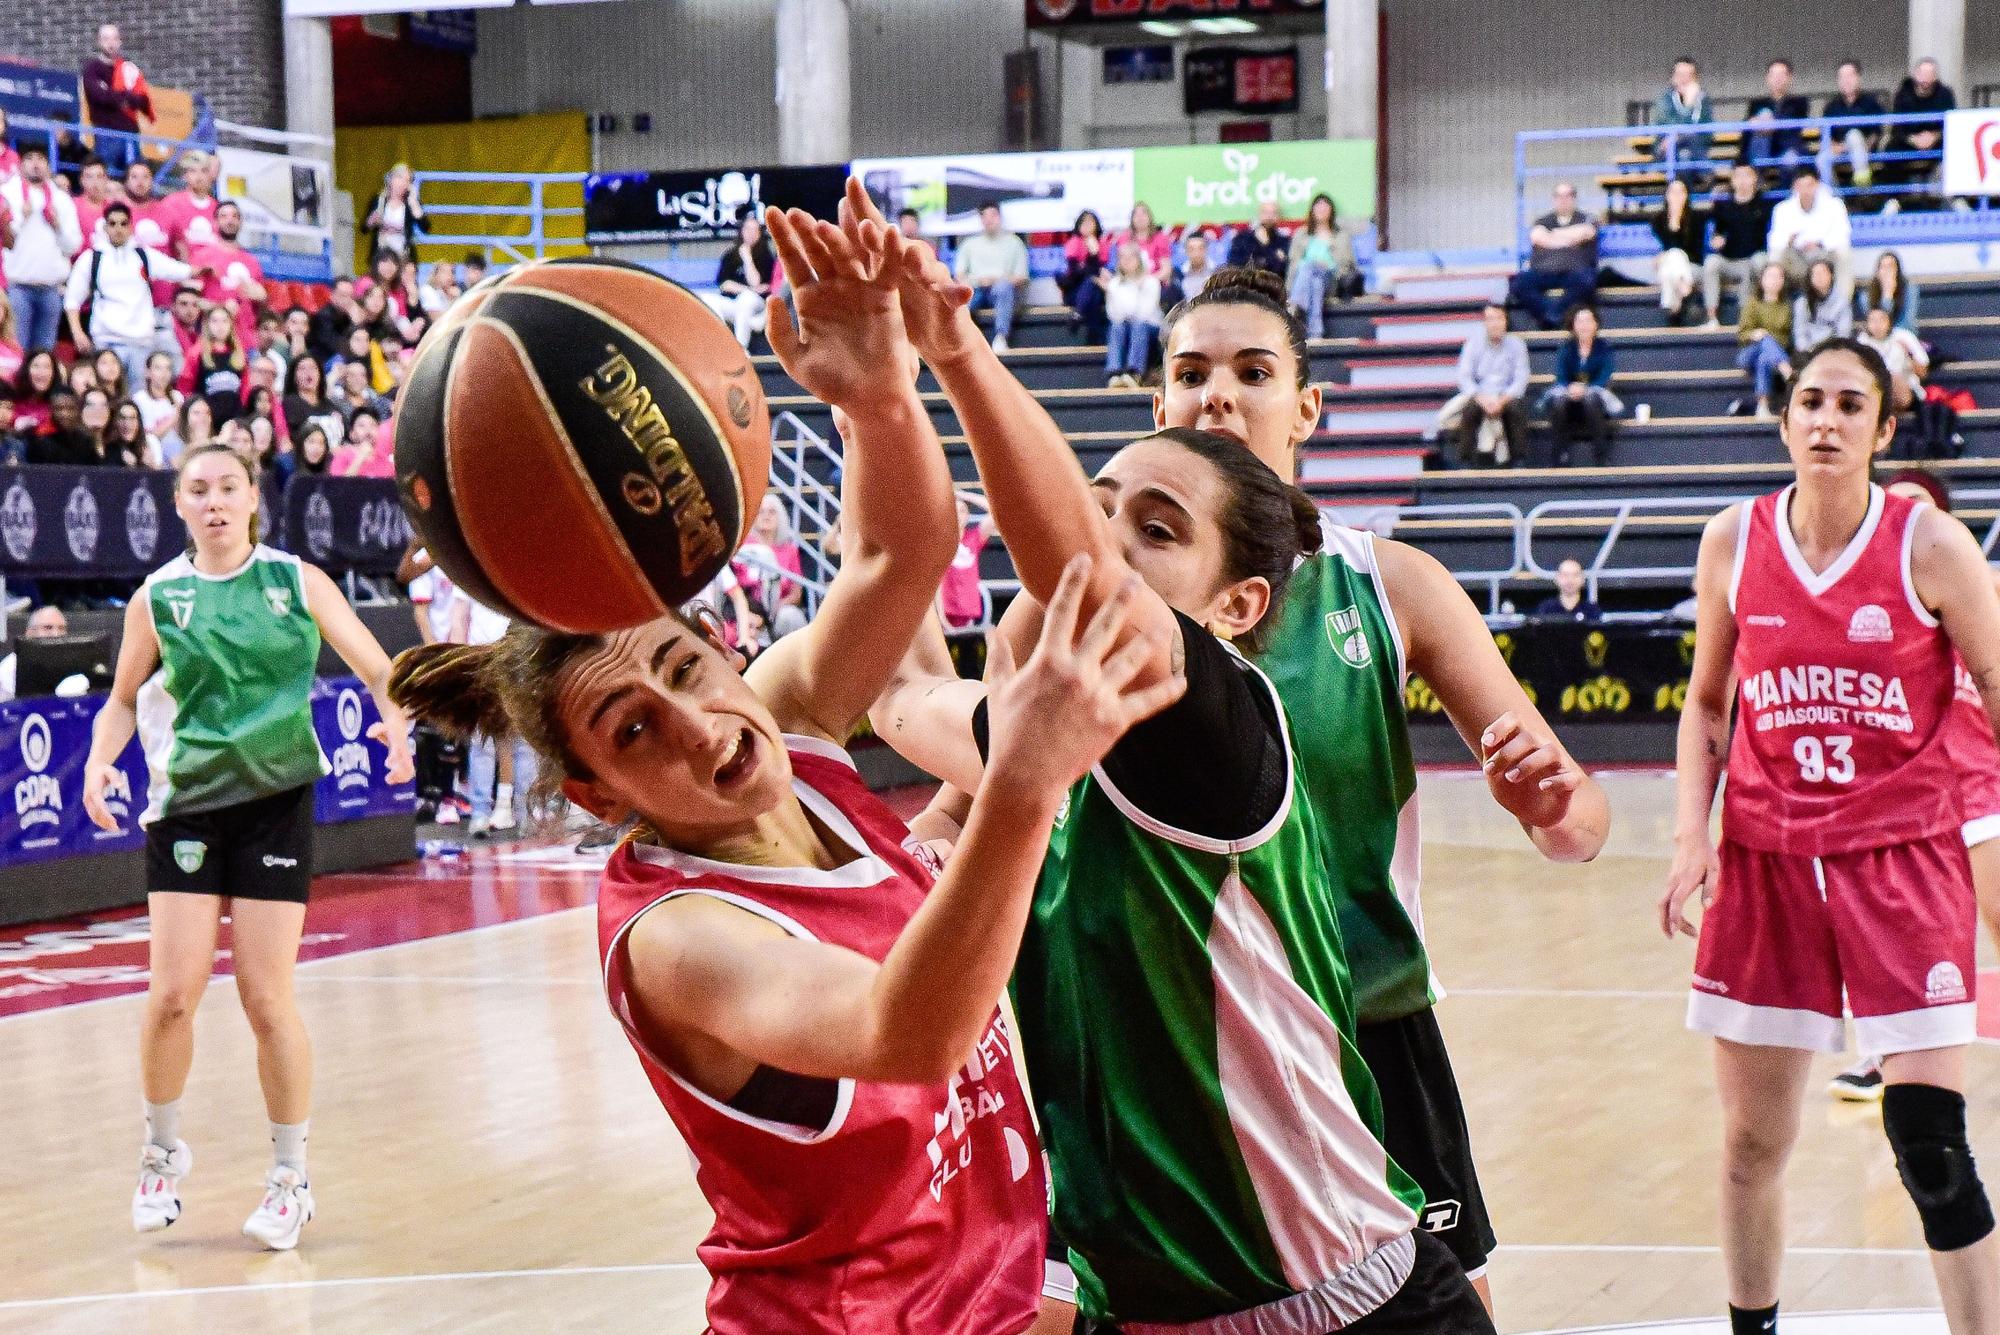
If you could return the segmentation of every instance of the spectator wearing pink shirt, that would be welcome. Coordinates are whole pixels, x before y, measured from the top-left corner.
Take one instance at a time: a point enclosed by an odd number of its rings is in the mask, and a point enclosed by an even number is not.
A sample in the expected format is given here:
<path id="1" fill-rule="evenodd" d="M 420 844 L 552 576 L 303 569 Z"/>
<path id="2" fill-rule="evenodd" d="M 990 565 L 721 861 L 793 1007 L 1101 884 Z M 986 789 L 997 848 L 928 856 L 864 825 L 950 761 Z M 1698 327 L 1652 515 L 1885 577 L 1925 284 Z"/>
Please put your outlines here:
<path id="1" fill-rule="evenodd" d="M 1173 282 L 1173 240 L 1167 233 L 1157 227 L 1152 210 L 1143 201 L 1133 205 L 1129 227 L 1112 237 L 1111 254 L 1126 245 L 1135 245 L 1146 258 L 1148 270 L 1160 281 L 1163 289 Z"/>
<path id="2" fill-rule="evenodd" d="M 98 248 L 105 244 L 102 216 L 104 208 L 117 195 L 104 160 L 89 154 L 82 161 L 79 172 L 78 191 L 74 197 L 79 229 L 84 247 Z"/>
<path id="3" fill-rule="evenodd" d="M 803 607 L 803 587 L 798 581 L 784 578 L 772 570 L 772 565 L 795 576 L 802 571 L 800 549 L 792 533 L 781 497 L 768 492 L 762 501 L 749 538 L 738 557 L 735 568 L 740 584 L 755 590 L 774 641 L 806 625 Z"/>
<path id="4" fill-rule="evenodd" d="M 382 422 L 374 409 L 364 406 L 354 410 L 348 424 L 346 442 L 335 451 L 330 472 L 336 476 L 390 478 L 395 474 L 393 446 L 382 438 Z"/>
<path id="5" fill-rule="evenodd" d="M 216 218 L 219 203 L 213 191 L 220 165 L 207 152 L 189 149 L 180 159 L 185 187 L 167 196 L 159 202 L 154 215 L 167 235 L 167 250 L 178 258 L 189 259 L 197 248 L 214 243 L 218 237 Z"/>
<path id="6" fill-rule="evenodd" d="M 996 528 L 989 514 L 973 523 L 969 505 L 960 493 L 955 499 L 962 536 L 959 546 L 941 584 L 938 600 L 939 611 L 948 629 L 962 629 L 981 624 L 985 619 L 985 608 L 979 578 L 979 556 L 995 534 Z"/>
<path id="7" fill-rule="evenodd" d="M 195 246 L 188 257 L 198 266 L 209 268 L 202 294 L 204 301 L 230 310 L 236 321 L 241 341 L 247 349 L 256 345 L 259 308 L 267 296 L 260 262 L 237 243 L 243 223 L 239 204 L 225 200 L 214 209 L 215 240 Z"/>

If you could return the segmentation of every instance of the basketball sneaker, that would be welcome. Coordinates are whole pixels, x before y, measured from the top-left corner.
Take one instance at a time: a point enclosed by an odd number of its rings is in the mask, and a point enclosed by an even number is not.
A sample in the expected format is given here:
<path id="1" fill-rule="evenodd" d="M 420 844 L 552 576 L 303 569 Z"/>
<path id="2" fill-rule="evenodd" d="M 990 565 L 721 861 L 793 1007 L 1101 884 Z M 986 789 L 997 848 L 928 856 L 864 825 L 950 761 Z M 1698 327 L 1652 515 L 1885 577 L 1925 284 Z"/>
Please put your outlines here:
<path id="1" fill-rule="evenodd" d="M 1878 1062 L 1872 1058 L 1863 1058 L 1860 1062 L 1839 1074 L 1829 1083 L 1828 1093 L 1838 1100 L 1860 1103 L 1881 1102 L 1884 1094 L 1884 1080 Z"/>
<path id="2" fill-rule="evenodd" d="M 259 1207 L 245 1222 L 242 1232 L 274 1250 L 291 1250 L 297 1246 L 303 1226 L 314 1217 L 315 1207 L 310 1188 L 303 1176 L 295 1168 L 279 1165 L 272 1168 L 267 1176 L 265 1194 Z"/>
<path id="3" fill-rule="evenodd" d="M 181 1181 L 192 1169 L 192 1152 L 184 1141 L 176 1140 L 171 1148 L 149 1143 L 143 1145 L 138 1183 L 132 1202 L 132 1217 L 135 1230 L 142 1233 L 165 1229 L 176 1221 L 182 1211 L 178 1190 Z"/>

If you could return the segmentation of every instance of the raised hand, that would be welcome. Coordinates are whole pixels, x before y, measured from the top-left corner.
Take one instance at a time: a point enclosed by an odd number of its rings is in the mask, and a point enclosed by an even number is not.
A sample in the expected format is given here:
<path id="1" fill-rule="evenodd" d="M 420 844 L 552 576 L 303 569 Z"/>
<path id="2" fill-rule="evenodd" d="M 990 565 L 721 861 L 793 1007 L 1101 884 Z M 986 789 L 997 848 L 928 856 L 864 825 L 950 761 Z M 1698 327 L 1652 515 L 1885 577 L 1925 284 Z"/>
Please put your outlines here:
<path id="1" fill-rule="evenodd" d="M 773 298 L 768 306 L 767 335 L 785 370 L 807 391 L 828 404 L 852 410 L 868 401 L 909 394 L 909 384 L 900 372 L 909 352 L 891 270 L 884 261 L 885 237 L 881 227 L 857 228 L 850 234 L 834 224 L 815 220 L 800 210 L 767 209 L 766 225 L 792 288 L 791 298 Z"/>
<path id="2" fill-rule="evenodd" d="M 1088 554 L 1071 559 L 1045 611 L 1040 637 L 1030 658 L 1017 668 L 1005 636 L 990 634 L 986 674 L 991 738 L 986 783 L 1020 783 L 1038 791 L 1065 790 L 1090 771 L 1131 727 L 1174 703 L 1185 690 L 1185 678 L 1173 675 L 1143 689 L 1132 686 L 1139 673 L 1159 655 L 1166 630 L 1135 633 L 1122 649 L 1117 647 L 1130 624 L 1141 582 L 1134 573 L 1099 607 L 1079 639 L 1077 629 L 1082 596 L 1093 564 Z"/>
<path id="3" fill-rule="evenodd" d="M 860 245 L 871 227 L 886 238 L 881 257 L 894 283 L 908 338 L 925 360 L 935 362 L 984 345 L 967 307 L 973 295 L 971 287 L 959 281 L 924 241 L 908 239 L 886 221 L 858 178 L 850 176 L 839 212 L 840 226 L 852 245 Z"/>

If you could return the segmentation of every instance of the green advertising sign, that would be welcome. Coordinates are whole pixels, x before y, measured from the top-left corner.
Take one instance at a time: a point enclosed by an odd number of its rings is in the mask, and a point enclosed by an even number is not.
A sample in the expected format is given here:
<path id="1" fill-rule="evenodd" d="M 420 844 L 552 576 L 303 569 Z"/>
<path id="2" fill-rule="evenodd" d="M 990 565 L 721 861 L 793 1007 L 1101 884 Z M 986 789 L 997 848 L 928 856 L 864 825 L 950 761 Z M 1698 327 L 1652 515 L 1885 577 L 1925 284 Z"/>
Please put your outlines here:
<path id="1" fill-rule="evenodd" d="M 1160 225 L 1168 228 L 1194 224 L 1240 224 L 1251 220 L 1264 200 L 1276 201 L 1285 220 L 1303 219 L 1313 196 L 1322 192 L 1332 196 L 1341 219 L 1355 220 L 1373 217 L 1376 198 L 1376 154 L 1373 140 L 1358 139 L 1202 145 L 1135 149 L 1134 198 L 1148 203 Z"/>

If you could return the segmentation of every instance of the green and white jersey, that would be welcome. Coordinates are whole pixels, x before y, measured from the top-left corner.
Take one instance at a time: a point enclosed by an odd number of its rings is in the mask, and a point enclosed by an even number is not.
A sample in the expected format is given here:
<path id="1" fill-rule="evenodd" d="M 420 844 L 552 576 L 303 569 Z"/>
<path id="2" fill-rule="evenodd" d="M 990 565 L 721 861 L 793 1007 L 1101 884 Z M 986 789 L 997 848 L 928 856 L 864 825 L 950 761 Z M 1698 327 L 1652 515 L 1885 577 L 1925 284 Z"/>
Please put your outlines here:
<path id="1" fill-rule="evenodd" d="M 1422 936 L 1418 808 L 1403 689 L 1406 672 L 1403 643 L 1377 564 L 1373 534 L 1322 520 L 1325 547 L 1296 570 L 1259 664 L 1275 684 L 1295 729 L 1295 744 L 1323 842 L 1321 860 L 1337 901 L 1359 1022 L 1366 1024 L 1398 1019 L 1432 1006 L 1440 998 Z"/>
<path id="2" fill-rule="evenodd" d="M 151 615 L 160 650 L 160 667 L 140 690 L 136 720 L 149 771 L 149 803 L 140 823 L 266 797 L 315 782 L 329 769 L 313 728 L 310 699 L 320 647 L 319 629 L 306 604 L 302 563 L 295 557 L 259 544 L 241 567 L 226 576 L 205 575 L 183 554 L 149 576 L 138 593 Z"/>
<path id="3" fill-rule="evenodd" d="M 1410 1274 L 1420 1191 L 1380 1145 L 1380 1095 L 1351 1040 L 1354 1022 L 1337 914 L 1326 890 L 1315 813 L 1304 800 L 1277 694 L 1262 674 L 1184 619 L 1190 689 L 1182 703 L 1131 732 L 1119 748 L 1170 720 L 1225 673 L 1237 694 L 1234 718 L 1195 737 L 1153 734 L 1143 761 L 1116 753 L 1072 788 L 1052 836 L 1013 985 L 1027 1063 L 1051 1162 L 1054 1227 L 1070 1248 L 1083 1312 L 1137 1333 L 1167 1322 L 1176 1330 L 1250 1331 L 1306 1335 L 1346 1324 L 1389 1300 Z M 1139 807 L 1129 778 L 1143 772 L 1156 791 L 1189 792 L 1184 767 L 1220 768 L 1212 748 L 1230 735 L 1258 734 L 1255 779 L 1277 811 L 1249 837 L 1225 841 L 1171 827 Z M 1122 762 L 1129 784 L 1122 790 L 1106 769 Z"/>

